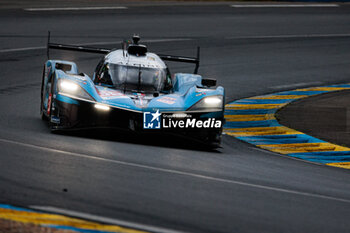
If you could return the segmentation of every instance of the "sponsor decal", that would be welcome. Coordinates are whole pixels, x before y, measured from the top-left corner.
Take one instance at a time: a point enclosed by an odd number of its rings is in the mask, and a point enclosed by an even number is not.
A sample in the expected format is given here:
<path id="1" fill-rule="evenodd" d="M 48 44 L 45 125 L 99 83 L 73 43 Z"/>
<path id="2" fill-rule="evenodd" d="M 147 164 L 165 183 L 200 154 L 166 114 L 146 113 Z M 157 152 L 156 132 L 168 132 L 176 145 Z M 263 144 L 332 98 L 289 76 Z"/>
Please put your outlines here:
<path id="1" fill-rule="evenodd" d="M 195 95 L 198 96 L 206 95 L 206 93 L 204 92 L 198 92 L 200 93 L 196 92 L 197 93 L 199 93 Z"/>
<path id="2" fill-rule="evenodd" d="M 214 118 L 194 118 L 192 115 L 184 113 L 175 113 L 171 114 L 167 113 L 165 114 L 159 113 L 159 109 L 155 112 L 144 112 L 143 118 L 144 122 L 143 127 L 145 129 L 177 129 L 175 128 L 182 129 L 186 129 L 190 128 L 195 129 L 204 129 L 217 128 L 217 129 L 221 128 L 223 123 L 222 120 Z"/>
<path id="3" fill-rule="evenodd" d="M 120 92 L 112 90 L 101 90 L 98 92 L 101 98 L 104 99 L 108 99 L 123 98 L 127 98 L 127 96 L 126 96 Z"/>
<path id="4" fill-rule="evenodd" d="M 197 88 L 196 90 L 197 94 L 199 92 L 209 92 L 213 90 L 211 89 Z"/>
<path id="5" fill-rule="evenodd" d="M 132 95 L 134 95 L 140 98 L 146 97 L 145 96 L 145 94 L 143 93 L 132 93 Z"/>
<path id="6" fill-rule="evenodd" d="M 171 97 L 165 96 L 167 97 L 163 97 L 156 100 L 159 102 L 165 103 L 170 105 L 175 103 L 176 101 L 176 99 Z"/>

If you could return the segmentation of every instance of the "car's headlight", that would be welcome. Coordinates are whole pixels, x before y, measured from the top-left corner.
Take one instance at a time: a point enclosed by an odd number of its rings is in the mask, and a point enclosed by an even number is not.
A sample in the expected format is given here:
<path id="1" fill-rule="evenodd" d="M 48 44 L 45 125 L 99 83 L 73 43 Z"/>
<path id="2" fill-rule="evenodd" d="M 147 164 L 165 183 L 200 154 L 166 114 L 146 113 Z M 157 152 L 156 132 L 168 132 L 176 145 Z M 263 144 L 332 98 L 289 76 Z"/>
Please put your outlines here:
<path id="1" fill-rule="evenodd" d="M 64 80 L 59 80 L 58 85 L 58 91 L 60 94 L 67 95 L 74 98 L 75 97 L 79 98 L 93 101 L 94 99 L 81 87 L 76 83 L 72 81 Z"/>
<path id="2" fill-rule="evenodd" d="M 187 110 L 191 111 L 222 111 L 223 109 L 223 96 L 210 96 L 202 99 L 194 105 Z"/>
<path id="3" fill-rule="evenodd" d="M 64 81 L 66 80 L 62 81 L 61 80 L 59 87 L 60 87 L 60 91 L 67 92 L 75 93 L 78 89 L 79 88 L 78 84 L 68 81 Z"/>

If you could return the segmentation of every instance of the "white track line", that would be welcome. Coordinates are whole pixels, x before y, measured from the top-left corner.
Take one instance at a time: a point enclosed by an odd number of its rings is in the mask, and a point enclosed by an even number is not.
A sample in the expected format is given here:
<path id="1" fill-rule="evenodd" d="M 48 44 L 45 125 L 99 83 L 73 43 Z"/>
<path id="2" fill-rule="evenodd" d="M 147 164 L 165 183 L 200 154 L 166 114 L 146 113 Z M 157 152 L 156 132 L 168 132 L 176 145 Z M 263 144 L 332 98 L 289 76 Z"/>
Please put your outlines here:
<path id="1" fill-rule="evenodd" d="M 11 49 L 4 49 L 0 50 L 0 53 L 14 52 L 27 51 L 35 50 L 46 49 L 46 46 L 36 46 L 34 47 L 17 48 Z M 148 43 L 156 43 L 178 41 L 184 41 L 193 40 L 189 38 L 175 38 L 173 39 L 157 39 L 143 40 L 143 42 Z M 107 45 L 114 44 L 119 46 L 121 43 L 121 41 L 114 41 L 112 42 L 110 41 L 106 42 L 96 42 L 77 44 L 73 44 L 76 45 L 82 46 L 91 45 Z"/>
<path id="2" fill-rule="evenodd" d="M 339 5 L 337 4 L 234 4 L 230 6 L 234 8 L 295 8 L 312 7 L 339 7 Z"/>
<path id="3" fill-rule="evenodd" d="M 127 221 L 116 219 L 100 216 L 90 214 L 61 208 L 49 206 L 42 206 L 32 205 L 28 208 L 54 213 L 79 218 L 92 221 L 105 223 L 106 224 L 117 225 L 123 227 L 127 227 L 142 230 L 153 232 L 166 233 L 180 233 L 183 231 L 177 231 L 164 228 L 160 227 L 141 224 L 128 221 Z"/>
<path id="4" fill-rule="evenodd" d="M 315 81 L 317 82 L 300 83 L 290 84 L 274 86 L 271 86 L 270 89 L 291 89 L 300 87 L 313 86 L 321 85 L 322 83 L 323 82 Z"/>
<path id="5" fill-rule="evenodd" d="M 238 36 L 228 37 L 225 39 L 288 39 L 307 38 L 324 38 L 343 37 L 350 37 L 350 33 L 341 33 L 337 34 L 302 34 L 280 35 L 269 35 L 251 36 Z"/>
<path id="6" fill-rule="evenodd" d="M 112 6 L 108 7 L 70 7 L 52 8 L 25 8 L 22 10 L 29 11 L 72 11 L 89 10 L 120 10 L 127 9 L 127 7 L 123 6 Z"/>
<path id="7" fill-rule="evenodd" d="M 291 35 L 273 35 L 251 36 L 244 36 L 228 37 L 224 39 L 283 39 L 304 38 L 322 38 L 343 37 L 350 37 L 350 33 L 342 33 L 340 34 L 313 34 Z M 14 48 L 12 49 L 4 49 L 0 50 L 0 53 L 14 52 L 27 51 L 43 49 L 46 49 L 46 46 L 37 46 L 35 47 Z M 146 40 L 142 40 L 145 42 L 151 43 L 162 42 L 181 41 L 194 40 L 190 38 L 175 38 L 173 39 L 160 39 Z M 95 42 L 79 44 L 74 44 L 77 45 L 103 45 L 114 44 L 118 45 L 122 42 L 120 41 L 113 42 L 109 41 L 107 42 Z"/>
<path id="8" fill-rule="evenodd" d="M 228 37 L 224 39 L 291 39 L 296 38 L 294 39 L 301 38 L 323 38 L 344 37 L 350 37 L 350 33 L 342 33 L 340 34 L 313 34 L 291 35 L 272 35 L 250 36 L 244 36 Z M 46 49 L 46 46 L 37 46 L 35 47 L 14 48 L 12 49 L 4 49 L 0 50 L 0 53 L 14 52 L 27 51 L 43 49 Z M 176 38 L 172 39 L 162 39 L 144 40 L 142 41 L 149 43 L 165 42 L 178 41 L 182 41 L 193 40 L 190 38 Z M 74 44 L 77 45 L 103 45 L 114 44 L 118 45 L 122 42 L 120 41 L 113 42 L 109 41 L 107 42 L 95 42 L 79 44 Z"/>
<path id="9" fill-rule="evenodd" d="M 255 188 L 265 190 L 297 195 L 328 200 L 341 202 L 343 203 L 350 204 L 350 199 L 346 199 L 319 194 L 300 191 L 263 185 L 249 183 L 241 181 L 215 177 L 193 173 L 176 170 L 150 166 L 135 163 L 116 160 L 90 155 L 79 153 L 72 152 L 51 148 L 15 141 L 14 140 L 2 139 L 0 137 L 0 142 L 13 144 L 15 145 L 27 147 L 40 150 L 61 154 L 78 157 L 86 159 L 96 160 L 120 165 L 149 170 L 171 174 L 186 176 L 199 179 L 224 183 L 229 184 L 233 184 L 251 188 Z"/>
<path id="10" fill-rule="evenodd" d="M 43 49 L 47 47 L 45 46 L 38 46 L 36 47 L 30 47 L 20 48 L 8 49 L 4 49 L 0 50 L 0 53 L 13 52 L 25 51 L 36 50 Z"/>

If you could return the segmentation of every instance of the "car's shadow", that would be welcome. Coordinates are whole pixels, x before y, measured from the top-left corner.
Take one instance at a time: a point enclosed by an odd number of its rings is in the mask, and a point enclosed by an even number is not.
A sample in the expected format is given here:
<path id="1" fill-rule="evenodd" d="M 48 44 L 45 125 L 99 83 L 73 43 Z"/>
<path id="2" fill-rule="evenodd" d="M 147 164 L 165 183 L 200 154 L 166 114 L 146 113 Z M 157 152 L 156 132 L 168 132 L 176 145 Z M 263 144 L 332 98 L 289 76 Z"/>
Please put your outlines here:
<path id="1" fill-rule="evenodd" d="M 221 153 L 220 148 L 209 145 L 194 139 L 189 138 L 176 135 L 159 133 L 138 133 L 116 129 L 111 129 L 100 128 L 96 129 L 82 129 L 76 130 L 58 131 L 54 131 L 55 134 L 86 138 L 125 143 L 144 145 L 171 148 L 183 149 L 190 150 L 203 151 L 215 153 Z"/>

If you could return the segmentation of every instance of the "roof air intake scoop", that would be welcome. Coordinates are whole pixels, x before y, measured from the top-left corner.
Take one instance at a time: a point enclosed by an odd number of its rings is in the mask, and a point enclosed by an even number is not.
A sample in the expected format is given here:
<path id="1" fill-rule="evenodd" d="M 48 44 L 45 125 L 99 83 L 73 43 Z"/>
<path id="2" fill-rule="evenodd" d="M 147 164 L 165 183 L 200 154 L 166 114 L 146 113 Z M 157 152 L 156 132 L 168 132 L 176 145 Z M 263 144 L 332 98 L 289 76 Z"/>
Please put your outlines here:
<path id="1" fill-rule="evenodd" d="M 145 45 L 139 44 L 137 43 L 140 41 L 140 37 L 137 35 L 132 36 L 133 44 L 130 44 L 128 48 L 128 52 L 130 55 L 141 56 L 145 56 L 147 52 L 147 47 Z"/>

